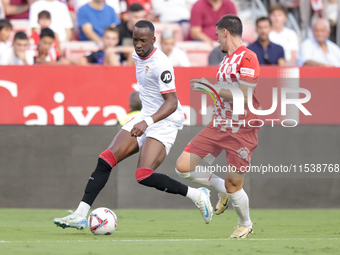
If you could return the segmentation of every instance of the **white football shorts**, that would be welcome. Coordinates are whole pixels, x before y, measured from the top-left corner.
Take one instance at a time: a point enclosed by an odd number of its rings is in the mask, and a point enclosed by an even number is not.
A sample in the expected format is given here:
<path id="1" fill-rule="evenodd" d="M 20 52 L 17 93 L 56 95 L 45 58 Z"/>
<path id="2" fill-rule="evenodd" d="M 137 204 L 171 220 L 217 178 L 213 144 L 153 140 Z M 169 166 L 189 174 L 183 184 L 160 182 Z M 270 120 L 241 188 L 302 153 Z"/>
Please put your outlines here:
<path id="1" fill-rule="evenodd" d="M 161 121 L 155 123 L 146 129 L 146 130 L 142 136 L 136 138 L 140 149 L 147 136 L 155 139 L 159 141 L 165 146 L 167 156 L 170 151 L 171 148 L 175 141 L 178 132 L 178 128 L 174 124 L 170 122 L 165 120 L 161 120 Z M 122 128 L 123 129 L 129 132 L 130 132 L 135 124 L 145 119 L 145 117 L 140 115 L 138 115 L 127 122 Z"/>

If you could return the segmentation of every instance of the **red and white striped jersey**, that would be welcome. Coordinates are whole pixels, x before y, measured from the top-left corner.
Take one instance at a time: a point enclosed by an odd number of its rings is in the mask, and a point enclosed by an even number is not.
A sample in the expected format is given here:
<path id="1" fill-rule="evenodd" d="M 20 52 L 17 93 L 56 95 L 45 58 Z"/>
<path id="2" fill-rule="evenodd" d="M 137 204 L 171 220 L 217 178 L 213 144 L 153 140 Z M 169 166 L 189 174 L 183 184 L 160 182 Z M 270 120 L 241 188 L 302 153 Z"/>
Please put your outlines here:
<path id="1" fill-rule="evenodd" d="M 256 54 L 244 46 L 240 46 L 232 55 L 227 55 L 221 63 L 216 77 L 219 84 L 227 83 L 239 87 L 240 84 L 253 87 L 256 87 L 258 80 L 260 71 L 259 63 Z M 249 126 L 248 121 L 259 118 L 256 115 L 250 112 L 247 105 L 244 106 L 245 111 L 245 115 L 237 115 L 233 114 L 233 102 L 221 97 L 222 105 L 220 104 L 219 100 L 216 100 L 217 103 L 214 109 L 214 119 L 230 120 L 234 123 L 230 128 L 230 124 L 224 124 L 221 122 L 217 125 L 222 131 L 236 133 L 249 132 L 255 128 Z M 253 95 L 253 105 L 255 109 L 259 109 L 259 103 L 255 95 L 256 88 L 255 89 Z M 260 125 L 257 121 L 252 121 L 249 123 L 253 126 Z"/>
<path id="2" fill-rule="evenodd" d="M 38 46 L 40 39 L 40 31 L 35 31 L 37 32 L 33 32 L 29 39 L 31 45 L 34 46 L 34 45 Z M 58 40 L 55 38 L 53 41 L 52 47 L 54 48 L 57 54 L 57 58 L 59 58 L 61 55 L 59 51 L 58 50 Z"/>
<path id="3" fill-rule="evenodd" d="M 45 61 L 50 62 L 55 62 L 57 59 L 57 53 L 54 47 L 50 47 L 50 49 L 49 49 L 47 54 L 45 58 Z M 35 54 L 34 56 L 35 58 L 39 56 L 38 47 L 39 46 L 32 46 L 32 50 L 33 50 Z"/>

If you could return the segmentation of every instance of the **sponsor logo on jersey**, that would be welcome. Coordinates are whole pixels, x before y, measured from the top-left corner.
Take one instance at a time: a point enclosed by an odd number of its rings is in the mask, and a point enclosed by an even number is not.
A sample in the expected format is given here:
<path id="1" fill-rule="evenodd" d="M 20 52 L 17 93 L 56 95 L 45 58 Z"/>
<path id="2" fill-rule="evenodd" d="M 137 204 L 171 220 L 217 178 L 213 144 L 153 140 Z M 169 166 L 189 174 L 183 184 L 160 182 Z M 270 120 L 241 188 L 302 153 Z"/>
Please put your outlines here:
<path id="1" fill-rule="evenodd" d="M 244 68 L 240 68 L 240 74 L 243 75 L 254 77 L 255 73 L 255 70 L 254 69 L 246 68 L 242 67 Z"/>
<path id="2" fill-rule="evenodd" d="M 168 84 L 169 83 L 172 81 L 172 76 L 170 71 L 167 70 L 165 71 L 161 74 L 161 79 L 163 82 Z"/>
<path id="3" fill-rule="evenodd" d="M 147 74 L 149 70 L 149 66 L 146 66 L 145 71 L 145 76 Z"/>

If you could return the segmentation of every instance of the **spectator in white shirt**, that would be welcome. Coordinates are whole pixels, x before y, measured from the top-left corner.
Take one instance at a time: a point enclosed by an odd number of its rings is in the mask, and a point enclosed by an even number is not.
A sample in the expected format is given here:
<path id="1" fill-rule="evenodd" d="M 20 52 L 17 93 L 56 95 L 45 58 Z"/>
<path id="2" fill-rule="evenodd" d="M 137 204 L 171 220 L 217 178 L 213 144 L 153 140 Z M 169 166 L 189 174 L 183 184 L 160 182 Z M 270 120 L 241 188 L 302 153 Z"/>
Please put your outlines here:
<path id="1" fill-rule="evenodd" d="M 4 19 L 6 15 L 5 14 L 5 10 L 3 5 L 2 0 L 0 0 L 0 19 Z"/>
<path id="2" fill-rule="evenodd" d="M 167 55 L 171 62 L 173 66 L 190 67 L 191 65 L 189 60 L 185 52 L 175 46 L 176 40 L 175 42 L 175 37 L 174 33 L 170 30 L 164 30 L 161 36 L 161 52 L 162 50 L 165 55 Z"/>
<path id="3" fill-rule="evenodd" d="M 11 46 L 11 42 L 9 41 L 8 40 L 12 31 L 12 26 L 8 19 L 1 19 L 0 22 L 0 53 Z"/>
<path id="4" fill-rule="evenodd" d="M 152 9 L 154 13 L 158 16 L 161 23 L 164 23 L 189 22 L 190 18 L 191 5 L 193 4 L 198 0 L 170 0 L 172 1 L 164 0 L 152 0 Z"/>
<path id="5" fill-rule="evenodd" d="M 50 28 L 59 35 L 59 42 L 70 41 L 72 38 L 72 33 L 73 23 L 67 5 L 57 0 L 41 0 L 33 3 L 30 8 L 29 13 L 29 24 L 32 29 L 32 32 L 35 32 L 40 26 L 38 23 L 38 14 L 44 10 L 48 11 L 51 15 L 51 23 Z"/>
<path id="6" fill-rule="evenodd" d="M 302 66 L 319 66 L 336 67 L 340 67 L 340 48 L 334 43 L 327 39 L 331 33 L 330 25 L 327 19 L 320 18 L 313 21 L 312 27 L 313 31 L 313 37 L 306 39 L 302 42 L 298 56 L 298 65 Z"/>
<path id="7" fill-rule="evenodd" d="M 34 53 L 32 50 L 28 50 L 29 43 L 27 35 L 23 32 L 17 32 L 14 37 L 13 46 L 14 47 L 9 48 L 3 52 L 0 56 L 0 65 L 33 65 L 34 61 Z"/>
<path id="8" fill-rule="evenodd" d="M 269 16 L 272 23 L 272 29 L 268 36 L 270 41 L 283 47 L 286 63 L 286 65 L 294 65 L 296 62 L 296 57 L 299 47 L 299 43 L 297 35 L 295 31 L 284 26 L 287 19 L 287 10 L 282 4 L 276 4 L 270 7 Z"/>

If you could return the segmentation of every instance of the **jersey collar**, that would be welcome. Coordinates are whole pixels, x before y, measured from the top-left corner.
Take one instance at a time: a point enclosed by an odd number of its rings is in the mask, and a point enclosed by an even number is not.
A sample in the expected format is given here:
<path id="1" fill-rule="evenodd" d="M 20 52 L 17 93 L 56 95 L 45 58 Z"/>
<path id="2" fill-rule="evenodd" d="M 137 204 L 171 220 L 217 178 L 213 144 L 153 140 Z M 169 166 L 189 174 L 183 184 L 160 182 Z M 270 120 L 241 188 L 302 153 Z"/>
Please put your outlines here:
<path id="1" fill-rule="evenodd" d="M 246 49 L 246 46 L 243 45 L 241 46 L 235 50 L 233 54 L 238 54 Z M 232 56 L 228 54 L 226 57 L 230 56 Z"/>

